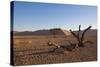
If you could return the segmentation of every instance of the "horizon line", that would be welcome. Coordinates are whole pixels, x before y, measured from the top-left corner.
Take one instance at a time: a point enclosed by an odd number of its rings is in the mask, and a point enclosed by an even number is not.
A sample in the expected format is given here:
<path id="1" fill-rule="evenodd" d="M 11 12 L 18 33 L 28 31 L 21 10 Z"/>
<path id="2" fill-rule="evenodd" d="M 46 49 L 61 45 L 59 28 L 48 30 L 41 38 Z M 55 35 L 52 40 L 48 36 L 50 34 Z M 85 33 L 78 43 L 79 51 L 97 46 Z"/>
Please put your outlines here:
<path id="1" fill-rule="evenodd" d="M 49 29 L 43 29 L 31 30 L 22 30 L 20 31 L 16 30 L 12 30 L 10 31 L 22 32 L 33 32 L 41 30 L 47 30 L 56 29 L 67 30 L 68 31 L 72 29 L 68 29 L 56 28 L 51 28 Z M 89 30 L 97 30 L 97 28 L 92 28 Z M 72 30 L 75 31 L 79 31 L 77 30 Z M 80 29 L 83 30 L 85 29 Z"/>

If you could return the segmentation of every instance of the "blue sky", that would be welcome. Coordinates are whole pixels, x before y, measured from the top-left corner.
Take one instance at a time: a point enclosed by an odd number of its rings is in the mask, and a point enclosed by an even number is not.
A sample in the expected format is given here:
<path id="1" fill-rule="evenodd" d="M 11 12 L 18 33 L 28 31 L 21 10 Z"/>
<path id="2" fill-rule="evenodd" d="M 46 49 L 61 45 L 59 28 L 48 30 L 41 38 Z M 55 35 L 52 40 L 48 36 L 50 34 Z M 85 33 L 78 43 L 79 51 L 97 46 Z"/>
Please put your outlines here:
<path id="1" fill-rule="evenodd" d="M 14 31 L 32 31 L 41 29 L 45 29 L 56 28 L 68 29 L 77 30 L 79 25 L 81 24 L 82 25 L 82 29 L 83 29 L 89 26 L 90 25 L 92 25 L 92 28 L 95 29 L 97 28 L 97 7 L 95 6 L 91 6 L 77 5 L 61 4 L 56 4 L 44 3 L 28 2 L 23 2 L 17 1 L 15 2 L 14 3 Z"/>

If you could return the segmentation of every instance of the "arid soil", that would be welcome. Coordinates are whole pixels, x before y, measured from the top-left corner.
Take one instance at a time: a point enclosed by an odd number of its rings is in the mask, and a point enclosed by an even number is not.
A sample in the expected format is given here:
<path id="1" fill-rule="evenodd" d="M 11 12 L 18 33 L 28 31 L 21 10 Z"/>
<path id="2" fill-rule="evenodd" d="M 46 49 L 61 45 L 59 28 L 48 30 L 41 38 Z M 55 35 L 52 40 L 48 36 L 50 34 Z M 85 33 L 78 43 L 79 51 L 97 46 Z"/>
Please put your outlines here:
<path id="1" fill-rule="evenodd" d="M 87 40 L 92 42 L 92 44 L 90 43 L 83 44 L 86 46 L 84 47 L 77 47 L 72 51 L 63 50 L 62 48 L 57 49 L 55 52 L 50 52 L 56 47 L 52 46 L 48 46 L 48 41 L 50 41 L 54 43 L 57 43 L 59 45 L 64 45 L 62 44 L 68 45 L 68 41 L 70 41 L 72 43 L 77 43 L 77 40 L 72 36 L 66 36 L 68 37 L 62 36 L 56 36 L 55 38 L 52 36 L 14 36 L 13 40 L 14 42 L 13 47 L 14 45 L 14 65 L 28 65 L 33 64 L 31 65 L 38 64 L 47 64 L 62 63 L 77 62 L 92 61 L 96 61 L 97 59 L 97 37 L 95 36 L 85 36 L 85 40 L 87 41 Z"/>

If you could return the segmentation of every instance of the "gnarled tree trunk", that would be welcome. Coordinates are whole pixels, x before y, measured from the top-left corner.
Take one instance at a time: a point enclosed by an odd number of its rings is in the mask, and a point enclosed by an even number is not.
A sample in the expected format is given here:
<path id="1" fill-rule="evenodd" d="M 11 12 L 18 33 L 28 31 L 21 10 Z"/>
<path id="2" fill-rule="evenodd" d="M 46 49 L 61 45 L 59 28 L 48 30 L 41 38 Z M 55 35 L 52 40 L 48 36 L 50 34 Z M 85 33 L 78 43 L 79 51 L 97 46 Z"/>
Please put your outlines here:
<path id="1" fill-rule="evenodd" d="M 78 46 L 80 47 L 84 47 L 84 42 L 83 44 L 84 38 L 86 31 L 87 31 L 93 26 L 90 26 L 84 30 L 81 36 L 80 37 L 81 28 L 80 30 L 81 26 L 80 24 L 79 26 L 79 30 L 77 34 L 75 34 L 71 29 L 70 31 L 77 40 L 78 42 Z"/>

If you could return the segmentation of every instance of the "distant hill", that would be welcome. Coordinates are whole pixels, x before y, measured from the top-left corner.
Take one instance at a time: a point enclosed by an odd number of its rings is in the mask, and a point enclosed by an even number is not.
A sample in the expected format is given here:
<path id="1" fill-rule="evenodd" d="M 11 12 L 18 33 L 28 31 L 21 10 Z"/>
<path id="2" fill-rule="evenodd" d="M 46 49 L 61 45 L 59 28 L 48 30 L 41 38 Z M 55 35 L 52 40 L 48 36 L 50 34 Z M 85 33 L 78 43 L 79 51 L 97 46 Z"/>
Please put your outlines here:
<path id="1" fill-rule="evenodd" d="M 29 35 L 54 35 L 52 34 L 59 35 L 70 35 L 70 32 L 66 30 L 63 30 L 59 28 L 53 28 L 55 29 L 43 30 L 32 31 L 28 31 L 18 32 L 13 32 L 15 36 L 16 35 L 20 36 Z"/>
<path id="2" fill-rule="evenodd" d="M 64 30 L 59 28 L 53 28 L 55 29 L 43 30 L 31 31 L 27 31 L 19 32 L 15 31 L 13 32 L 15 36 L 16 35 L 20 36 L 33 35 L 54 35 L 52 34 L 59 35 L 70 35 L 71 34 L 68 30 Z M 97 34 L 97 30 L 95 29 L 91 29 L 87 31 L 86 34 L 86 35 L 91 36 L 96 36 Z M 73 31 L 76 33 L 78 33 L 78 31 Z M 84 31 L 79 32 L 82 33 Z"/>
<path id="3" fill-rule="evenodd" d="M 97 29 L 91 29 L 87 31 L 85 35 L 90 36 L 97 36 Z M 76 33 L 78 33 L 78 31 L 73 31 Z M 83 31 L 79 32 L 82 34 Z"/>
<path id="4" fill-rule="evenodd" d="M 38 30 L 36 31 L 27 31 L 19 32 L 15 32 L 14 35 L 20 35 L 18 36 L 22 35 L 20 36 L 24 35 L 22 36 L 27 35 L 50 35 L 50 31 L 48 30 Z"/>

